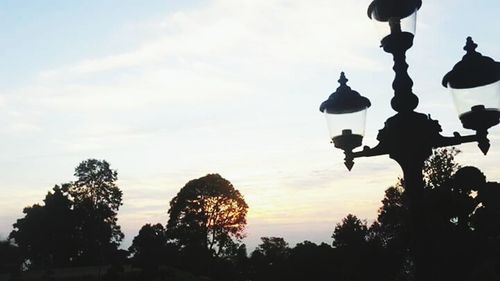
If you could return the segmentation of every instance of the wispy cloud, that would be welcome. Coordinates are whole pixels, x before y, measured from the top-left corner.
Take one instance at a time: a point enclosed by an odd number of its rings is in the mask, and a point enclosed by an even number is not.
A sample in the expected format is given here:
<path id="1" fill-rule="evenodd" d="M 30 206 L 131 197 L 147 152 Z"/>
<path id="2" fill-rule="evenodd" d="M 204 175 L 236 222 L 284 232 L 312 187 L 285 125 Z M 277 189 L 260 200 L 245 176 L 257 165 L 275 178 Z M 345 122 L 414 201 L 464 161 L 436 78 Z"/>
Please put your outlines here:
<path id="1" fill-rule="evenodd" d="M 367 24 L 350 24 L 359 14 L 358 8 L 365 4 L 355 0 L 355 5 L 343 5 L 335 1 L 317 1 L 312 5 L 298 1 L 226 1 L 218 0 L 200 10 L 177 12 L 158 22 L 137 23 L 135 32 L 155 32 L 156 38 L 150 37 L 137 48 L 129 51 L 98 58 L 89 58 L 65 67 L 43 71 L 40 75 L 40 79 L 58 79 L 134 67 L 145 67 L 153 64 L 167 66 L 173 62 L 182 61 L 190 63 L 207 62 L 228 72 L 232 72 L 231 65 L 249 67 L 254 70 L 258 67 L 265 71 L 268 66 L 279 64 L 285 66 L 300 64 L 332 63 L 350 65 L 351 67 L 370 68 L 376 67 L 377 62 L 358 51 L 371 44 L 370 39 L 375 40 L 376 35 L 365 28 Z"/>
<path id="2" fill-rule="evenodd" d="M 367 0 L 340 1 L 318 0 L 313 3 L 299 0 L 215 0 L 167 13 L 163 17 L 121 23 L 121 30 L 113 35 L 113 41 L 123 42 L 122 46 L 44 65 L 36 77 L 21 85 L 2 90 L 0 94 L 0 142 L 2 149 L 0 184 L 14 191 L 22 187 L 37 190 L 40 201 L 44 194 L 40 189 L 50 188 L 51 184 L 71 179 L 72 169 L 79 161 L 89 157 L 105 158 L 118 170 L 125 203 L 120 213 L 120 222 L 130 239 L 145 222 L 164 222 L 169 201 L 188 180 L 216 171 L 231 181 L 245 196 L 250 206 L 249 231 L 255 237 L 289 232 L 296 239 L 312 228 L 327 240 L 334 223 L 351 211 L 363 218 L 373 219 L 385 189 L 401 174 L 398 165 L 386 158 L 358 159 L 352 173 L 346 172 L 342 164 L 343 155 L 328 144 L 326 129 L 317 108 L 320 101 L 335 89 L 337 72 L 344 70 L 352 72 L 352 87 L 373 99 L 374 113 L 370 118 L 367 142 L 375 142 L 376 133 L 389 113 L 387 105 L 391 95 L 389 70 L 391 59 L 379 54 L 377 34 L 365 14 Z M 419 32 L 430 34 L 429 39 L 413 49 L 424 62 L 411 69 L 436 79 L 435 66 L 440 60 L 429 54 L 438 46 L 434 27 L 437 22 L 450 20 L 439 13 L 441 4 L 431 3 L 432 7 Z M 21 212 L 13 213 L 13 207 L 36 203 L 31 195 L 14 197 L 9 202 L 10 221 Z M 468 159 L 493 173 L 497 152 L 493 151 L 484 163 L 473 153 Z M 431 83 L 416 83 L 415 89 L 433 96 L 437 92 Z M 440 112 L 445 97 L 420 105 Z M 493 131 L 492 148 L 499 135 Z M 378 75 L 383 67 L 386 76 Z"/>

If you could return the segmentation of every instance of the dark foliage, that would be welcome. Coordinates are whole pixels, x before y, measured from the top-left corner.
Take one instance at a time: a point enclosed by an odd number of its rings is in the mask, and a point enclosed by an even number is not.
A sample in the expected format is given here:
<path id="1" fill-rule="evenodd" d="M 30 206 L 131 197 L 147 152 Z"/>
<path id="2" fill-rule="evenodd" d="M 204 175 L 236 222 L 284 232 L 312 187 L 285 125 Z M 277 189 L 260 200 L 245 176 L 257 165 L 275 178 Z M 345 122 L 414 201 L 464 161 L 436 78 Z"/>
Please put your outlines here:
<path id="1" fill-rule="evenodd" d="M 337 276 L 337 267 L 333 265 L 335 261 L 334 249 L 330 245 L 323 243 L 318 245 L 309 241 L 305 241 L 298 244 L 293 248 L 290 251 L 289 259 L 287 263 L 288 265 L 288 280 L 300 281 L 305 280 L 314 280 L 321 281 L 332 280 L 334 276 Z"/>
<path id="2" fill-rule="evenodd" d="M 219 175 L 213 174 L 188 182 L 170 202 L 169 219 L 166 229 L 160 224 L 147 224 L 142 227 L 130 248 L 132 267 L 126 266 L 128 252 L 117 248 L 123 236 L 117 222 L 116 216 L 122 201 L 122 193 L 116 185 L 117 174 L 107 162 L 90 159 L 81 163 L 74 174 L 79 178 L 76 182 L 55 187 L 46 196 L 43 202 L 24 209 L 25 216 L 17 220 L 10 235 L 11 241 L 0 242 L 0 273 L 17 273 L 24 261 L 32 269 L 44 269 L 46 281 L 56 277 L 52 268 L 79 265 L 92 264 L 104 269 L 97 278 L 102 280 L 196 280 L 238 281 L 298 280 L 342 280 L 347 281 L 376 280 L 413 281 L 415 271 L 413 246 L 415 236 L 425 233 L 423 243 L 419 244 L 428 253 L 425 265 L 432 269 L 434 280 L 476 281 L 500 280 L 500 184 L 488 181 L 479 168 L 461 167 L 455 162 L 456 149 L 442 149 L 435 151 L 424 167 L 425 188 L 422 193 L 425 204 L 425 228 L 416 228 L 412 221 L 409 196 L 403 180 L 387 189 L 376 221 L 370 225 L 350 213 L 334 227 L 332 245 L 304 241 L 291 248 L 282 237 L 261 237 L 262 242 L 248 257 L 245 244 L 240 244 L 246 222 L 247 206 L 242 196 L 230 183 Z"/>
<path id="3" fill-rule="evenodd" d="M 227 257 L 233 255 L 237 247 L 237 243 L 244 235 L 243 231 L 246 225 L 246 215 L 248 207 L 242 195 L 235 189 L 231 183 L 217 174 L 210 174 L 201 178 L 189 181 L 170 202 L 169 217 L 167 225 L 167 236 L 174 243 L 186 254 L 190 253 L 199 256 Z"/>
<path id="4" fill-rule="evenodd" d="M 12 274 L 16 274 L 20 272 L 21 268 L 24 258 L 20 248 L 12 243 L 12 241 L 8 240 L 0 241 L 0 274 L 4 274 L 7 273 Z"/>
<path id="5" fill-rule="evenodd" d="M 495 268 L 500 268 L 500 257 L 499 253 L 500 245 L 498 222 L 500 218 L 498 208 L 500 201 L 500 187 L 498 183 L 487 182 L 485 177 L 479 169 L 472 167 L 461 167 L 455 161 L 455 156 L 459 151 L 452 149 L 442 149 L 434 152 L 424 167 L 424 175 L 426 186 L 423 198 L 426 204 L 426 230 L 411 228 L 410 221 L 409 203 L 402 180 L 397 186 L 388 189 L 378 216 L 377 223 L 371 226 L 372 237 L 379 240 L 390 255 L 385 265 L 398 269 L 397 280 L 412 280 L 414 271 L 413 256 L 411 251 L 412 235 L 423 235 L 426 244 L 421 245 L 428 254 L 425 264 L 432 271 L 435 278 L 449 278 L 446 280 L 495 280 L 500 276 Z M 479 277 L 483 275 L 488 277 Z"/>
<path id="6" fill-rule="evenodd" d="M 76 235 L 77 237 L 76 216 L 72 209 L 72 202 L 63 191 L 64 187 L 62 188 L 56 185 L 51 192 L 47 194 L 44 200 L 44 205 L 40 205 L 36 204 L 23 210 L 25 217 L 20 219 L 13 225 L 14 229 L 10 234 L 10 236 L 24 253 L 26 259 L 30 261 L 31 268 L 62 267 L 70 265 L 72 260 L 77 254 Z"/>
<path id="7" fill-rule="evenodd" d="M 334 249 L 333 254 L 333 259 L 336 265 L 336 269 L 332 274 L 341 280 L 394 280 L 395 274 L 393 267 L 388 265 L 392 262 L 391 252 L 383 245 L 383 242 L 376 231 L 380 228 L 379 224 L 375 223 L 369 228 L 366 221 L 362 221 L 352 214 L 348 214 L 336 227 L 332 236 Z"/>
<path id="8" fill-rule="evenodd" d="M 355 216 L 349 213 L 342 221 L 342 222 L 336 225 L 334 232 L 332 236 L 333 240 L 333 246 L 337 248 L 345 248 L 343 247 L 357 248 L 361 247 L 365 243 L 368 234 L 368 230 L 367 223 L 360 220 Z"/>
<path id="9" fill-rule="evenodd" d="M 445 148 L 433 150 L 432 154 L 427 161 L 425 161 L 423 170 L 424 178 L 425 183 L 428 187 L 433 188 L 440 186 L 444 184 L 451 179 L 453 175 L 461 166 L 455 161 L 455 156 L 459 154 L 461 151 L 453 147 L 451 148 Z"/>
<path id="10" fill-rule="evenodd" d="M 261 237 L 262 242 L 252 253 L 250 259 L 250 276 L 251 280 L 286 280 L 288 275 L 286 263 L 290 253 L 290 249 L 287 242 L 282 237 Z"/>
<path id="11" fill-rule="evenodd" d="M 12 231 L 9 236 L 19 247 L 30 269 L 74 266 L 75 265 L 88 265 L 109 264 L 122 254 L 118 247 L 123 236 L 117 223 L 117 212 L 121 203 L 122 193 L 116 185 L 117 173 L 109 168 L 109 164 L 105 161 L 90 159 L 81 163 L 75 170 L 75 174 L 78 178 L 75 182 L 56 186 L 46 196 L 42 205 L 38 204 L 23 209 L 24 217 L 17 220 Z"/>
<path id="12" fill-rule="evenodd" d="M 133 244 L 129 247 L 129 251 L 132 255 L 132 264 L 137 267 L 141 268 L 145 273 L 155 273 L 160 265 L 164 263 L 167 256 L 167 240 L 164 227 L 160 224 L 150 225 L 152 224 L 145 224 L 140 230 L 138 235 L 133 240 Z"/>
<path id="13" fill-rule="evenodd" d="M 123 234 L 117 222 L 117 212 L 122 204 L 122 193 L 116 184 L 117 176 L 117 172 L 111 169 L 109 163 L 104 160 L 89 159 L 80 163 L 75 170 L 75 175 L 78 179 L 68 186 L 68 192 L 72 198 L 74 203 L 74 210 L 78 218 L 78 235 L 77 239 L 80 243 L 79 247 L 78 262 L 83 265 L 100 264 L 104 264 L 109 262 L 113 255 L 117 253 L 119 244 L 123 238 Z"/>

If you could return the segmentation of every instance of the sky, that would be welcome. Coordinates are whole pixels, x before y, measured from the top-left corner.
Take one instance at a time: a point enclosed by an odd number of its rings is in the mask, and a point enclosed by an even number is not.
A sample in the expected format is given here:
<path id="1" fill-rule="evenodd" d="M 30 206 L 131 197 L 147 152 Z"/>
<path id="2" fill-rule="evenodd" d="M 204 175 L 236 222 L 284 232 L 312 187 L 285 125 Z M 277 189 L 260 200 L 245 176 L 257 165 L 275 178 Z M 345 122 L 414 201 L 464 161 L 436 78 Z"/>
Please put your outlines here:
<path id="1" fill-rule="evenodd" d="M 118 173 L 118 184 L 124 195 L 118 218 L 125 237 L 122 247 L 127 248 L 143 224 L 168 222 L 168 203 L 189 180 L 215 172 L 229 180 L 243 195 L 249 207 L 246 243 L 251 250 L 263 235 L 284 237 L 291 245 L 305 240 L 330 243 L 334 225 L 350 212 L 371 223 L 376 217 L 386 188 L 394 184 L 401 173 L 397 164 L 386 156 L 357 159 L 351 173 L 344 168 L 342 152 L 329 143 L 327 126 L 318 106 L 338 87 L 339 72 L 345 71 L 351 87 L 371 100 L 364 144 L 373 146 L 385 120 L 394 114 L 389 105 L 392 94 L 392 58 L 380 49 L 378 30 L 365 14 L 370 0 L 286 0 L 150 0 L 146 1 L 124 0 L 25 1 L 3 0 L 0 4 L 0 189 L 0 237 L 7 237 L 23 208 L 41 202 L 54 185 L 75 180 L 74 169 L 81 161 L 91 158 L 106 159 Z M 472 36 L 482 54 L 499 59 L 500 45 L 498 12 L 500 4 L 497 0 L 430 0 L 424 2 L 417 16 L 417 28 L 414 46 L 407 54 L 409 68 L 420 103 L 417 109 L 440 121 L 444 135 L 472 133 L 461 127 L 449 92 L 441 86 L 441 79 L 464 54 L 465 37 Z M 474 144 L 462 145 L 457 160 L 463 165 L 472 165 L 481 169 L 490 181 L 500 181 L 500 130 L 494 127 L 490 132 L 491 150 L 485 157 Z"/>

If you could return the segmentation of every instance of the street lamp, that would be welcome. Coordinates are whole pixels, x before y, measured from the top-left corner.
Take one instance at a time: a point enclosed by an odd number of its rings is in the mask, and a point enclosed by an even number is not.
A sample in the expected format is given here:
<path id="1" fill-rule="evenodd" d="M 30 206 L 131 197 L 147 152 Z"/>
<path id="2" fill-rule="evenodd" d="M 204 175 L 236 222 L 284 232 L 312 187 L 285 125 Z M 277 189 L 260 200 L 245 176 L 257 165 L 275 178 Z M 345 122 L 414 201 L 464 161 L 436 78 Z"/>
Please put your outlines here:
<path id="1" fill-rule="evenodd" d="M 500 113 L 499 109 L 500 105 L 500 64 L 489 57 L 483 56 L 475 50 L 478 46 L 473 41 L 471 37 L 468 37 L 464 50 L 468 53 L 455 65 L 452 70 L 445 75 L 442 82 L 443 86 L 450 88 L 459 116 L 464 128 L 470 129 L 478 131 L 485 130 L 499 123 L 499 119 Z"/>
<path id="2" fill-rule="evenodd" d="M 418 105 L 418 98 L 412 91 L 413 82 L 407 72 L 406 52 L 413 44 L 416 13 L 421 6 L 421 0 L 373 0 L 368 9 L 368 16 L 386 25 L 388 33 L 381 40 L 382 49 L 393 56 L 395 77 L 393 82 L 394 96 L 391 100 L 391 107 L 396 111 L 395 115 L 387 119 L 377 136 L 378 144 L 372 148 L 365 146 L 361 151 L 352 151 L 361 144 L 361 138 L 343 138 L 341 143 L 337 137 L 351 134 L 356 131 L 348 127 L 342 127 L 342 134 L 335 130 L 331 138 L 336 147 L 344 150 L 346 167 L 351 170 L 355 158 L 383 155 L 387 155 L 399 163 L 403 171 L 404 185 L 408 200 L 411 222 L 411 232 L 413 236 L 412 250 L 415 259 L 416 277 L 420 281 L 435 280 L 439 270 L 439 265 L 433 264 L 430 256 L 433 250 L 429 220 L 431 213 L 424 198 L 424 184 L 422 172 L 425 160 L 431 155 L 432 149 L 476 141 L 483 154 L 487 153 L 490 145 L 487 136 L 489 128 L 499 123 L 500 83 L 500 64 L 492 59 L 475 52 L 477 45 L 468 37 L 465 49 L 467 53 L 443 79 L 443 85 L 451 89 L 458 112 L 464 128 L 475 130 L 475 134 L 463 136 L 455 132 L 452 136 L 443 136 L 438 121 L 431 119 L 429 115 L 413 111 Z M 341 114 L 354 112 L 348 107 L 339 104 L 332 113 Z M 320 111 L 329 113 L 328 102 L 335 97 L 335 92 L 328 100 L 321 104 Z M 341 87 L 346 86 L 339 80 Z M 352 125 L 346 122 L 343 126 Z"/>
<path id="3" fill-rule="evenodd" d="M 372 2 L 368 8 L 368 17 L 377 21 L 378 22 L 377 26 L 382 32 L 383 38 L 390 34 L 398 33 L 398 32 L 415 35 L 416 27 L 416 16 L 418 9 L 421 7 L 422 1 L 420 0 L 402 1 L 396 0 L 378 0 Z"/>
<path id="4" fill-rule="evenodd" d="M 369 100 L 347 86 L 347 80 L 343 71 L 338 81 L 340 85 L 335 92 L 330 95 L 329 98 L 320 105 L 320 109 L 325 115 L 331 139 L 335 146 L 345 151 L 351 151 L 355 148 L 361 146 L 366 122 L 366 113 L 367 109 L 371 104 Z M 353 165 L 353 161 L 345 163 L 349 171 Z"/>

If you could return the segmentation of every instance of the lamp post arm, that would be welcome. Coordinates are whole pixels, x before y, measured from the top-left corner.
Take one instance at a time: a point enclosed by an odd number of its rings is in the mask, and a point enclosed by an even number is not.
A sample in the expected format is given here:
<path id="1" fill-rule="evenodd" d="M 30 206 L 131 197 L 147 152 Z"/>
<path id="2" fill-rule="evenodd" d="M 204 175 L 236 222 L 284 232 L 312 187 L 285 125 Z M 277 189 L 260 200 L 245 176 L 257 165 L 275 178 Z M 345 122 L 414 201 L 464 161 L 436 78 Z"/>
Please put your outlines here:
<path id="1" fill-rule="evenodd" d="M 344 160 L 346 161 L 344 163 L 348 169 L 350 171 L 354 163 L 354 158 L 376 156 L 388 154 L 380 143 L 378 145 L 372 148 L 368 146 L 364 146 L 362 150 L 358 151 L 354 151 L 345 150 L 344 152 L 345 156 Z"/>
<path id="2" fill-rule="evenodd" d="M 364 157 L 377 156 L 387 154 L 388 154 L 385 150 L 380 143 L 379 144 L 372 148 L 371 148 L 368 146 L 364 146 L 362 150 L 360 151 L 352 152 L 353 159 L 354 158 Z"/>
<path id="3" fill-rule="evenodd" d="M 482 152 L 486 155 L 489 149 L 490 145 L 489 139 L 487 138 L 488 130 L 481 130 L 476 132 L 476 134 L 463 136 L 458 133 L 459 132 L 454 132 L 452 137 L 442 136 L 440 135 L 434 147 L 435 148 L 450 146 L 452 146 L 465 143 L 476 142 L 478 143 L 478 146 Z"/>

